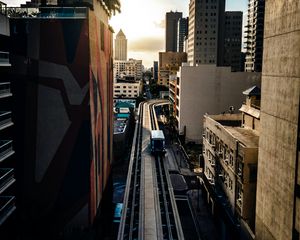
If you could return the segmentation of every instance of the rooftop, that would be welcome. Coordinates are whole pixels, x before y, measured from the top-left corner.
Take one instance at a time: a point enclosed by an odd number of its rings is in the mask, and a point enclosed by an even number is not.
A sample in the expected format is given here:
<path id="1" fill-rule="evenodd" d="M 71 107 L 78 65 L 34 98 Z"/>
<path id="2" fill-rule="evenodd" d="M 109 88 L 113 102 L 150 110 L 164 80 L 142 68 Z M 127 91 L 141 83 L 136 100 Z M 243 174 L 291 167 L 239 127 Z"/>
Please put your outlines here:
<path id="1" fill-rule="evenodd" d="M 248 129 L 240 127 L 224 126 L 225 130 L 226 130 L 235 138 L 242 143 L 247 147 L 252 148 L 256 148 L 258 147 L 259 137 L 258 133 L 252 130 L 253 129 Z"/>

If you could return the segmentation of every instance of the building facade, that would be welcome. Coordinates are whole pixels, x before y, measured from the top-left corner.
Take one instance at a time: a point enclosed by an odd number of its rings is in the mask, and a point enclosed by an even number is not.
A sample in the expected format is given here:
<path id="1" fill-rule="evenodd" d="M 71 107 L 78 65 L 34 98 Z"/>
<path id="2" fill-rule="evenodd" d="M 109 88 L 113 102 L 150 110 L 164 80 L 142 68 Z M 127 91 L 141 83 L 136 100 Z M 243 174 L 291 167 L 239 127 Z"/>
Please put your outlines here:
<path id="1" fill-rule="evenodd" d="M 177 31 L 178 21 L 181 17 L 182 19 L 182 12 L 172 12 L 172 11 L 166 13 L 166 23 L 165 46 L 165 50 L 166 52 L 170 51 L 175 52 L 177 51 L 177 37 L 178 33 Z"/>
<path id="2" fill-rule="evenodd" d="M 264 32 L 264 24 L 265 4 L 265 0 L 249 0 L 248 7 L 248 17 L 246 27 L 245 35 L 246 43 L 245 41 L 246 48 L 246 52 L 245 71 L 252 72 L 250 71 L 261 72 L 262 70 L 263 44 Z"/>
<path id="3" fill-rule="evenodd" d="M 14 127 L 15 117 L 12 105 L 13 101 L 13 94 L 11 90 L 11 82 L 8 73 L 11 67 L 10 59 L 10 51 L 9 47 L 10 37 L 9 20 L 6 15 L 6 4 L 0 3 L 0 77 L 0 120 L 0 239 L 11 239 L 15 237 L 16 215 L 16 161 L 15 144 Z"/>
<path id="4" fill-rule="evenodd" d="M 181 18 L 178 20 L 177 35 L 177 52 L 184 52 L 184 42 L 185 40 L 188 36 L 188 18 Z"/>
<path id="5" fill-rule="evenodd" d="M 140 81 L 136 82 L 126 83 L 124 82 L 114 83 L 114 95 L 113 93 L 114 98 L 136 98 L 141 95 L 142 91 L 142 85 Z"/>
<path id="6" fill-rule="evenodd" d="M 154 61 L 153 64 L 153 72 L 152 70 L 153 79 L 156 83 L 158 79 L 158 61 Z"/>
<path id="7" fill-rule="evenodd" d="M 238 11 L 226 11 L 225 14 L 225 20 L 224 43 L 224 50 L 223 61 L 222 66 L 231 66 L 232 71 L 242 71 L 243 67 L 241 63 L 241 51 L 242 33 L 243 13 Z"/>
<path id="8" fill-rule="evenodd" d="M 191 66 L 195 66 L 199 64 L 219 64 L 223 55 L 224 29 L 223 24 L 224 24 L 225 8 L 225 0 L 205 1 L 194 0 L 190 0 L 189 7 L 189 25 L 188 48 L 187 46 L 188 52 L 188 61 Z"/>
<path id="9" fill-rule="evenodd" d="M 18 159 L 19 185 L 18 183 L 20 215 L 18 231 L 24 239 L 55 239 L 59 236 L 70 233 L 75 229 L 81 229 L 89 226 L 94 223 L 96 218 L 102 211 L 103 201 L 110 201 L 110 171 L 112 159 L 112 146 L 113 124 L 112 108 L 113 100 L 112 57 L 112 30 L 108 23 L 108 19 L 111 13 L 104 2 L 94 1 L 85 1 L 85 7 L 78 7 L 74 4 L 71 9 L 62 6 L 58 8 L 23 8 L 21 15 L 15 14 L 10 16 L 11 42 L 11 52 L 10 59 L 12 64 L 10 76 L 13 81 L 13 91 L 17 93 L 14 102 L 17 122 L 15 123 L 17 135 L 16 152 L 19 152 Z M 36 14 L 28 14 L 24 18 L 24 12 L 35 10 Z"/>
<path id="10" fill-rule="evenodd" d="M 210 204 L 212 213 L 227 223 L 220 227 L 222 236 L 226 236 L 227 239 L 254 239 L 255 204 L 258 151 L 260 109 L 259 111 L 260 93 L 260 88 L 254 87 L 244 92 L 247 97 L 246 103 L 240 108 L 241 114 L 235 114 L 205 115 L 203 122 L 203 146 L 204 168 L 203 186 L 205 190 L 206 200 Z"/>
<path id="11" fill-rule="evenodd" d="M 169 81 L 170 75 L 176 75 L 179 70 L 179 69 L 182 64 L 183 63 L 187 61 L 187 54 L 184 52 L 159 52 L 159 60 L 158 79 L 158 83 L 159 85 L 163 85 L 167 87 L 169 87 Z"/>
<path id="12" fill-rule="evenodd" d="M 186 142 L 191 142 L 202 143 L 202 128 L 199 122 L 202 117 L 205 113 L 212 114 L 218 114 L 229 111 L 231 106 L 236 110 L 240 108 L 240 103 L 244 101 L 242 91 L 254 85 L 260 86 L 261 74 L 259 73 L 231 72 L 231 67 L 217 67 L 214 65 L 200 65 L 196 67 L 188 66 L 182 66 L 177 76 L 176 96 L 174 109 L 177 109 L 176 113 L 177 129 L 180 135 L 184 138 Z M 190 106 L 197 106 L 196 108 Z"/>
<path id="13" fill-rule="evenodd" d="M 256 211 L 256 240 L 272 240 L 287 239 L 298 240 L 300 237 L 300 165 L 299 161 L 300 151 L 299 139 L 300 133 L 299 109 L 300 85 L 300 22 L 298 21 L 300 14 L 300 6 L 298 0 L 284 1 L 274 0 L 276 1 L 266 1 L 265 12 L 264 47 L 262 79 L 261 126 L 259 146 L 257 186 Z"/>
<path id="14" fill-rule="evenodd" d="M 115 52 L 114 59 L 116 60 L 127 61 L 127 40 L 125 35 L 121 28 L 120 30 L 116 36 L 115 43 L 115 49 L 114 54 Z"/>
<path id="15" fill-rule="evenodd" d="M 113 69 L 114 75 L 114 82 L 117 82 L 118 79 L 122 79 L 129 78 L 133 80 L 134 81 L 143 79 L 142 78 L 142 60 L 130 59 L 127 61 L 115 60 L 114 63 L 114 71 Z"/>

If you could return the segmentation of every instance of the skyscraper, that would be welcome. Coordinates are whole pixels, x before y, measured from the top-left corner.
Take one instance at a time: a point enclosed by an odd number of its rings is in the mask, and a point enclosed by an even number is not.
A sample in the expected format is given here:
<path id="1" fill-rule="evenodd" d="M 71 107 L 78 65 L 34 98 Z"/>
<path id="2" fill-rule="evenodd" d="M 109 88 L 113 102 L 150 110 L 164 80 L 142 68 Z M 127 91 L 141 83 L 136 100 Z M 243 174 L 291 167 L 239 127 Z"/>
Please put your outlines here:
<path id="1" fill-rule="evenodd" d="M 126 61 L 127 59 L 127 40 L 125 35 L 122 30 L 121 28 L 120 30 L 116 36 L 115 43 L 115 60 L 121 60 Z"/>
<path id="2" fill-rule="evenodd" d="M 205 1 L 190 0 L 189 9 L 189 21 L 188 54 L 188 61 L 191 65 L 204 64 L 218 64 L 221 58 L 223 52 L 224 32 L 224 27 L 222 27 L 224 23 L 225 5 L 225 0 Z"/>
<path id="3" fill-rule="evenodd" d="M 257 186 L 256 213 L 256 240 L 280 240 L 284 239 L 295 240 L 300 240 L 300 120 L 300 54 L 300 21 L 299 23 L 300 9 L 299 0 L 282 1 L 278 0 L 266 1 L 265 12 L 264 44 L 264 53 L 262 75 L 261 125 L 259 145 Z M 260 1 L 255 1 L 259 5 Z"/>
<path id="4" fill-rule="evenodd" d="M 223 58 L 222 63 L 219 65 L 226 66 L 231 66 L 233 72 L 234 71 L 242 71 L 241 60 L 241 47 L 242 29 L 243 13 L 238 11 L 226 11 L 225 14 L 225 20 L 224 43 L 224 50 L 222 58 Z"/>
<path id="5" fill-rule="evenodd" d="M 177 31 L 178 21 L 181 17 L 182 19 L 182 12 L 172 12 L 172 11 L 166 13 L 166 36 L 165 34 L 166 40 L 165 44 L 166 48 L 166 52 L 170 51 L 175 52 L 177 51 Z"/>
<path id="6" fill-rule="evenodd" d="M 177 38 L 177 52 L 183 52 L 184 50 L 184 43 L 185 39 L 188 35 L 188 18 L 180 18 L 178 21 Z"/>
<path id="7" fill-rule="evenodd" d="M 248 9 L 248 18 L 246 26 L 246 37 L 245 35 L 246 40 L 245 45 L 246 43 L 246 54 L 245 71 L 250 71 L 261 72 L 262 70 L 263 43 L 264 29 L 264 16 L 265 0 L 249 0 Z"/>

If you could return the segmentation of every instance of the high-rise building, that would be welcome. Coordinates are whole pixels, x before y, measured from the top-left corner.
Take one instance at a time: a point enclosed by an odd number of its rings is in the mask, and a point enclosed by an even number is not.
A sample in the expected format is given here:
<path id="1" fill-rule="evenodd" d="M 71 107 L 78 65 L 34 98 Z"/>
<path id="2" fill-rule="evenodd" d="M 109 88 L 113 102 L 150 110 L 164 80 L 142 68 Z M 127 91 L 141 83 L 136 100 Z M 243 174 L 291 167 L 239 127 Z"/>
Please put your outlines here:
<path id="1" fill-rule="evenodd" d="M 12 80 L 12 92 L 16 92 L 13 105 L 16 113 L 15 131 L 17 136 L 15 146 L 17 155 L 18 187 L 18 210 L 20 218 L 18 224 L 20 239 L 56 239 L 95 223 L 96 215 L 100 216 L 107 209 L 102 208 L 104 201 L 111 202 L 110 173 L 112 160 L 113 118 L 112 112 L 113 106 L 112 51 L 112 29 L 108 23 L 108 19 L 116 5 L 105 5 L 105 1 L 85 1 L 85 6 L 73 4 L 72 8 L 62 6 L 58 7 L 35 8 L 12 9 L 13 14 L 10 19 L 10 28 L 15 30 L 11 33 L 10 46 L 10 56 L 11 66 L 9 75 Z M 109 2 L 118 5 L 118 1 Z"/>
<path id="2" fill-rule="evenodd" d="M 9 20 L 6 15 L 6 4 L 0 3 L 0 70 L 0 136 L 0 239 L 14 239 L 14 235 L 16 234 L 15 228 L 17 224 L 16 221 L 16 183 L 15 179 L 16 171 L 16 155 L 14 149 L 15 140 L 14 131 L 15 113 L 12 106 L 13 96 L 11 89 L 11 82 L 8 74 L 11 68 L 10 57 L 10 50 L 9 46 L 10 40 L 10 35 Z"/>
<path id="3" fill-rule="evenodd" d="M 115 43 L 115 54 L 114 58 L 115 60 L 119 60 L 126 61 L 127 59 L 127 40 L 125 35 L 121 29 L 120 30 L 116 36 Z"/>
<path id="4" fill-rule="evenodd" d="M 221 59 L 223 55 L 224 29 L 223 24 L 224 24 L 225 8 L 225 0 L 206 1 L 190 0 L 189 7 L 189 23 L 188 30 L 189 34 L 188 41 L 188 60 L 189 64 L 194 66 L 200 64 L 211 64 L 220 65 Z"/>
<path id="5" fill-rule="evenodd" d="M 158 79 L 158 61 L 154 61 L 153 64 L 153 73 L 152 71 L 154 81 L 156 82 Z"/>
<path id="6" fill-rule="evenodd" d="M 188 18 L 180 18 L 178 21 L 177 38 L 177 52 L 183 52 L 184 50 L 184 42 L 185 40 L 188 36 Z"/>
<path id="7" fill-rule="evenodd" d="M 166 52 L 170 51 L 175 52 L 177 51 L 177 35 L 178 21 L 181 17 L 182 19 L 182 12 L 172 12 L 172 11 L 166 13 L 166 30 L 165 41 Z"/>
<path id="8" fill-rule="evenodd" d="M 300 119 L 300 33 L 300 24 L 299 20 L 300 12 L 299 0 L 282 1 L 278 0 L 266 1 L 265 9 L 264 50 L 262 77 L 261 124 L 259 146 L 258 165 L 256 211 L 256 240 L 280 240 L 285 239 L 296 240 L 300 240 Z"/>
<path id="9" fill-rule="evenodd" d="M 245 35 L 246 41 L 245 43 L 246 47 L 246 52 L 245 71 L 249 71 L 262 72 L 263 43 L 264 31 L 264 20 L 265 4 L 265 0 L 249 0 L 248 7 L 248 17 L 246 27 Z"/>
<path id="10" fill-rule="evenodd" d="M 238 11 L 226 11 L 225 14 L 225 20 L 224 43 L 224 49 L 222 58 L 223 58 L 221 65 L 224 66 L 231 66 L 232 71 L 242 71 L 243 67 L 241 65 L 241 51 L 242 31 L 243 13 Z"/>

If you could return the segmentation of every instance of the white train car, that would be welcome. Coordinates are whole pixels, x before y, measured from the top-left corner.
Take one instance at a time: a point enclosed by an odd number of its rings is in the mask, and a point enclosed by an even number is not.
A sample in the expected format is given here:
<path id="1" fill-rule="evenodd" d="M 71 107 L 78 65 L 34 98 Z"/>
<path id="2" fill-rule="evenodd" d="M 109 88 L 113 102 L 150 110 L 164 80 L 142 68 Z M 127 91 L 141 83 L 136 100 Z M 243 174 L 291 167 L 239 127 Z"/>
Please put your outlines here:
<path id="1" fill-rule="evenodd" d="M 150 141 L 151 145 L 151 153 L 154 154 L 164 154 L 165 152 L 165 138 L 162 130 L 152 130 L 151 133 L 151 137 Z"/>

